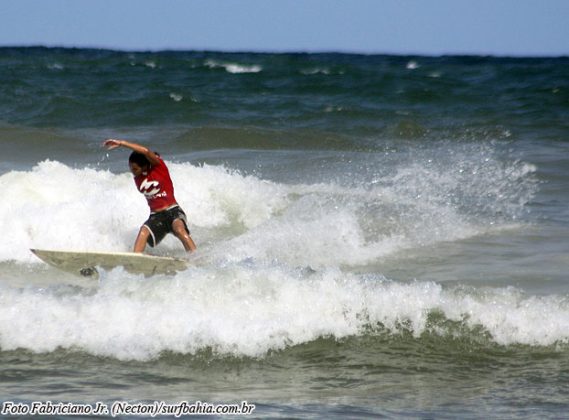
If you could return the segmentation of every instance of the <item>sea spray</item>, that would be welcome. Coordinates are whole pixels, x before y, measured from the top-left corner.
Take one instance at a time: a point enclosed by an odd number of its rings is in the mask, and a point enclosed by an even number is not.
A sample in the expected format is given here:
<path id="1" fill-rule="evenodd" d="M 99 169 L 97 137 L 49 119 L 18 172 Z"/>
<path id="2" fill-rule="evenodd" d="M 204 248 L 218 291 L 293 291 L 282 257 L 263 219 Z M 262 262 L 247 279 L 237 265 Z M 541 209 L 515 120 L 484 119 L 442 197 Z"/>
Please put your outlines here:
<path id="1" fill-rule="evenodd" d="M 326 171 L 345 175 L 314 183 L 287 183 L 265 179 L 220 165 L 169 164 L 178 200 L 188 214 L 190 225 L 212 260 L 222 258 L 232 262 L 249 258 L 265 261 L 278 260 L 294 266 L 332 267 L 365 265 L 398 252 L 471 237 L 516 223 L 526 210 L 526 204 L 536 192 L 535 167 L 524 162 L 503 160 L 486 147 L 455 147 L 450 155 L 448 149 L 440 145 L 402 161 L 393 172 L 385 169 L 393 164 L 393 156 L 385 160 L 381 154 L 352 157 L 351 172 L 345 172 L 345 161 L 331 162 Z M 103 169 L 76 169 L 55 161 L 43 161 L 29 171 L 11 171 L 0 176 L 0 187 L 15 199 L 0 209 L 1 228 L 12 240 L 0 246 L 0 260 L 33 261 L 27 249 L 32 248 L 120 251 L 130 250 L 138 228 L 147 217 L 146 203 L 134 186 L 131 175 L 125 172 L 116 174 Z M 158 252 L 176 252 L 177 242 L 168 237 Z M 16 220 L 9 216 L 18 213 Z"/>

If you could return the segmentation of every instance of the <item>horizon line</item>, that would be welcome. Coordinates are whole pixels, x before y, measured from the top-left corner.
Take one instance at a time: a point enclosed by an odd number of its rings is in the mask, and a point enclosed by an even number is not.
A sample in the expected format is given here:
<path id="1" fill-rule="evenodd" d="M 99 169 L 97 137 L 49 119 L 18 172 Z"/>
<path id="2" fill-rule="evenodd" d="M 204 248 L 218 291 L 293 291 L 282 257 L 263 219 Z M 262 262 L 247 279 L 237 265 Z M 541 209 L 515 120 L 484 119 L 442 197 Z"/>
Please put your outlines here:
<path id="1" fill-rule="evenodd" d="M 372 56 L 376 55 L 393 56 L 434 57 L 446 57 L 450 56 L 463 57 L 519 58 L 569 58 L 569 52 L 557 54 L 547 53 L 540 54 L 532 53 L 523 54 L 505 53 L 461 52 L 416 52 L 374 51 L 334 49 L 258 49 L 253 48 L 233 49 L 203 48 L 174 47 L 145 48 L 141 47 L 132 48 L 90 45 L 88 46 L 82 46 L 63 44 L 40 44 L 42 43 L 4 44 L 0 43 L 0 49 L 41 48 L 48 49 L 89 50 L 94 50 L 114 52 L 135 53 L 156 53 L 179 52 L 202 52 L 237 54 L 334 54 L 353 55 Z"/>

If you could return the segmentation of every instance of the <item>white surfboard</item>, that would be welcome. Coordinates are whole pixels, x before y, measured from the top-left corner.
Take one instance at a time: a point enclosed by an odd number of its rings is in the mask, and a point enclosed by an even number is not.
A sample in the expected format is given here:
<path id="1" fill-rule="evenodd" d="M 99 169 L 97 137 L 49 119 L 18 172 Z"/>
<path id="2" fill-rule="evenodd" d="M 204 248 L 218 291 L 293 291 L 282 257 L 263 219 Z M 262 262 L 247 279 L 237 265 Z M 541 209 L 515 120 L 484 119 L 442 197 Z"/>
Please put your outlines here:
<path id="1" fill-rule="evenodd" d="M 156 274 L 173 274 L 179 271 L 185 270 L 188 266 L 187 261 L 178 258 L 153 256 L 144 254 L 128 252 L 82 252 L 47 250 L 31 249 L 31 251 L 43 261 L 61 270 L 87 277 L 98 278 L 98 267 L 107 270 L 122 266 L 127 271 L 134 274 L 142 274 L 149 276 Z"/>

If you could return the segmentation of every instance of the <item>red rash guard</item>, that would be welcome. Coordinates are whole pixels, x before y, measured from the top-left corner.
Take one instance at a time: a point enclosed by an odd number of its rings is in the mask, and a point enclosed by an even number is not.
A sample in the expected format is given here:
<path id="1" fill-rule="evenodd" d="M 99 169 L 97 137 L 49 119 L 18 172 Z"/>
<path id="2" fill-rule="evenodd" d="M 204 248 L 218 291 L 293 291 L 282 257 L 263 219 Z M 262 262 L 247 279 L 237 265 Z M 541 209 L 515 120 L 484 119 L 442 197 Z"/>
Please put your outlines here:
<path id="1" fill-rule="evenodd" d="M 152 165 L 148 171 L 134 178 L 136 186 L 141 193 L 144 194 L 150 208 L 151 212 L 163 210 L 173 205 L 177 204 L 174 194 L 173 184 L 167 166 L 160 157 L 160 163 L 156 165 Z"/>

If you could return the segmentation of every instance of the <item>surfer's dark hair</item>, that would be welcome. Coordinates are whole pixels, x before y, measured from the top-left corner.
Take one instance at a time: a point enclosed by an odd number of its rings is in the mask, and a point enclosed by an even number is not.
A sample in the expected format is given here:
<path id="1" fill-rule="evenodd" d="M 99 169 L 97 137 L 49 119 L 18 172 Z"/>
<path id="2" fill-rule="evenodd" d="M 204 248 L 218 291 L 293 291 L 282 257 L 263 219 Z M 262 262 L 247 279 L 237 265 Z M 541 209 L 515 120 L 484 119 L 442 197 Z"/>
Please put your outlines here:
<path id="1" fill-rule="evenodd" d="M 146 156 L 144 154 L 137 152 L 133 151 L 129 157 L 129 163 L 135 163 L 142 168 L 145 167 L 150 167 L 150 163 Z"/>

